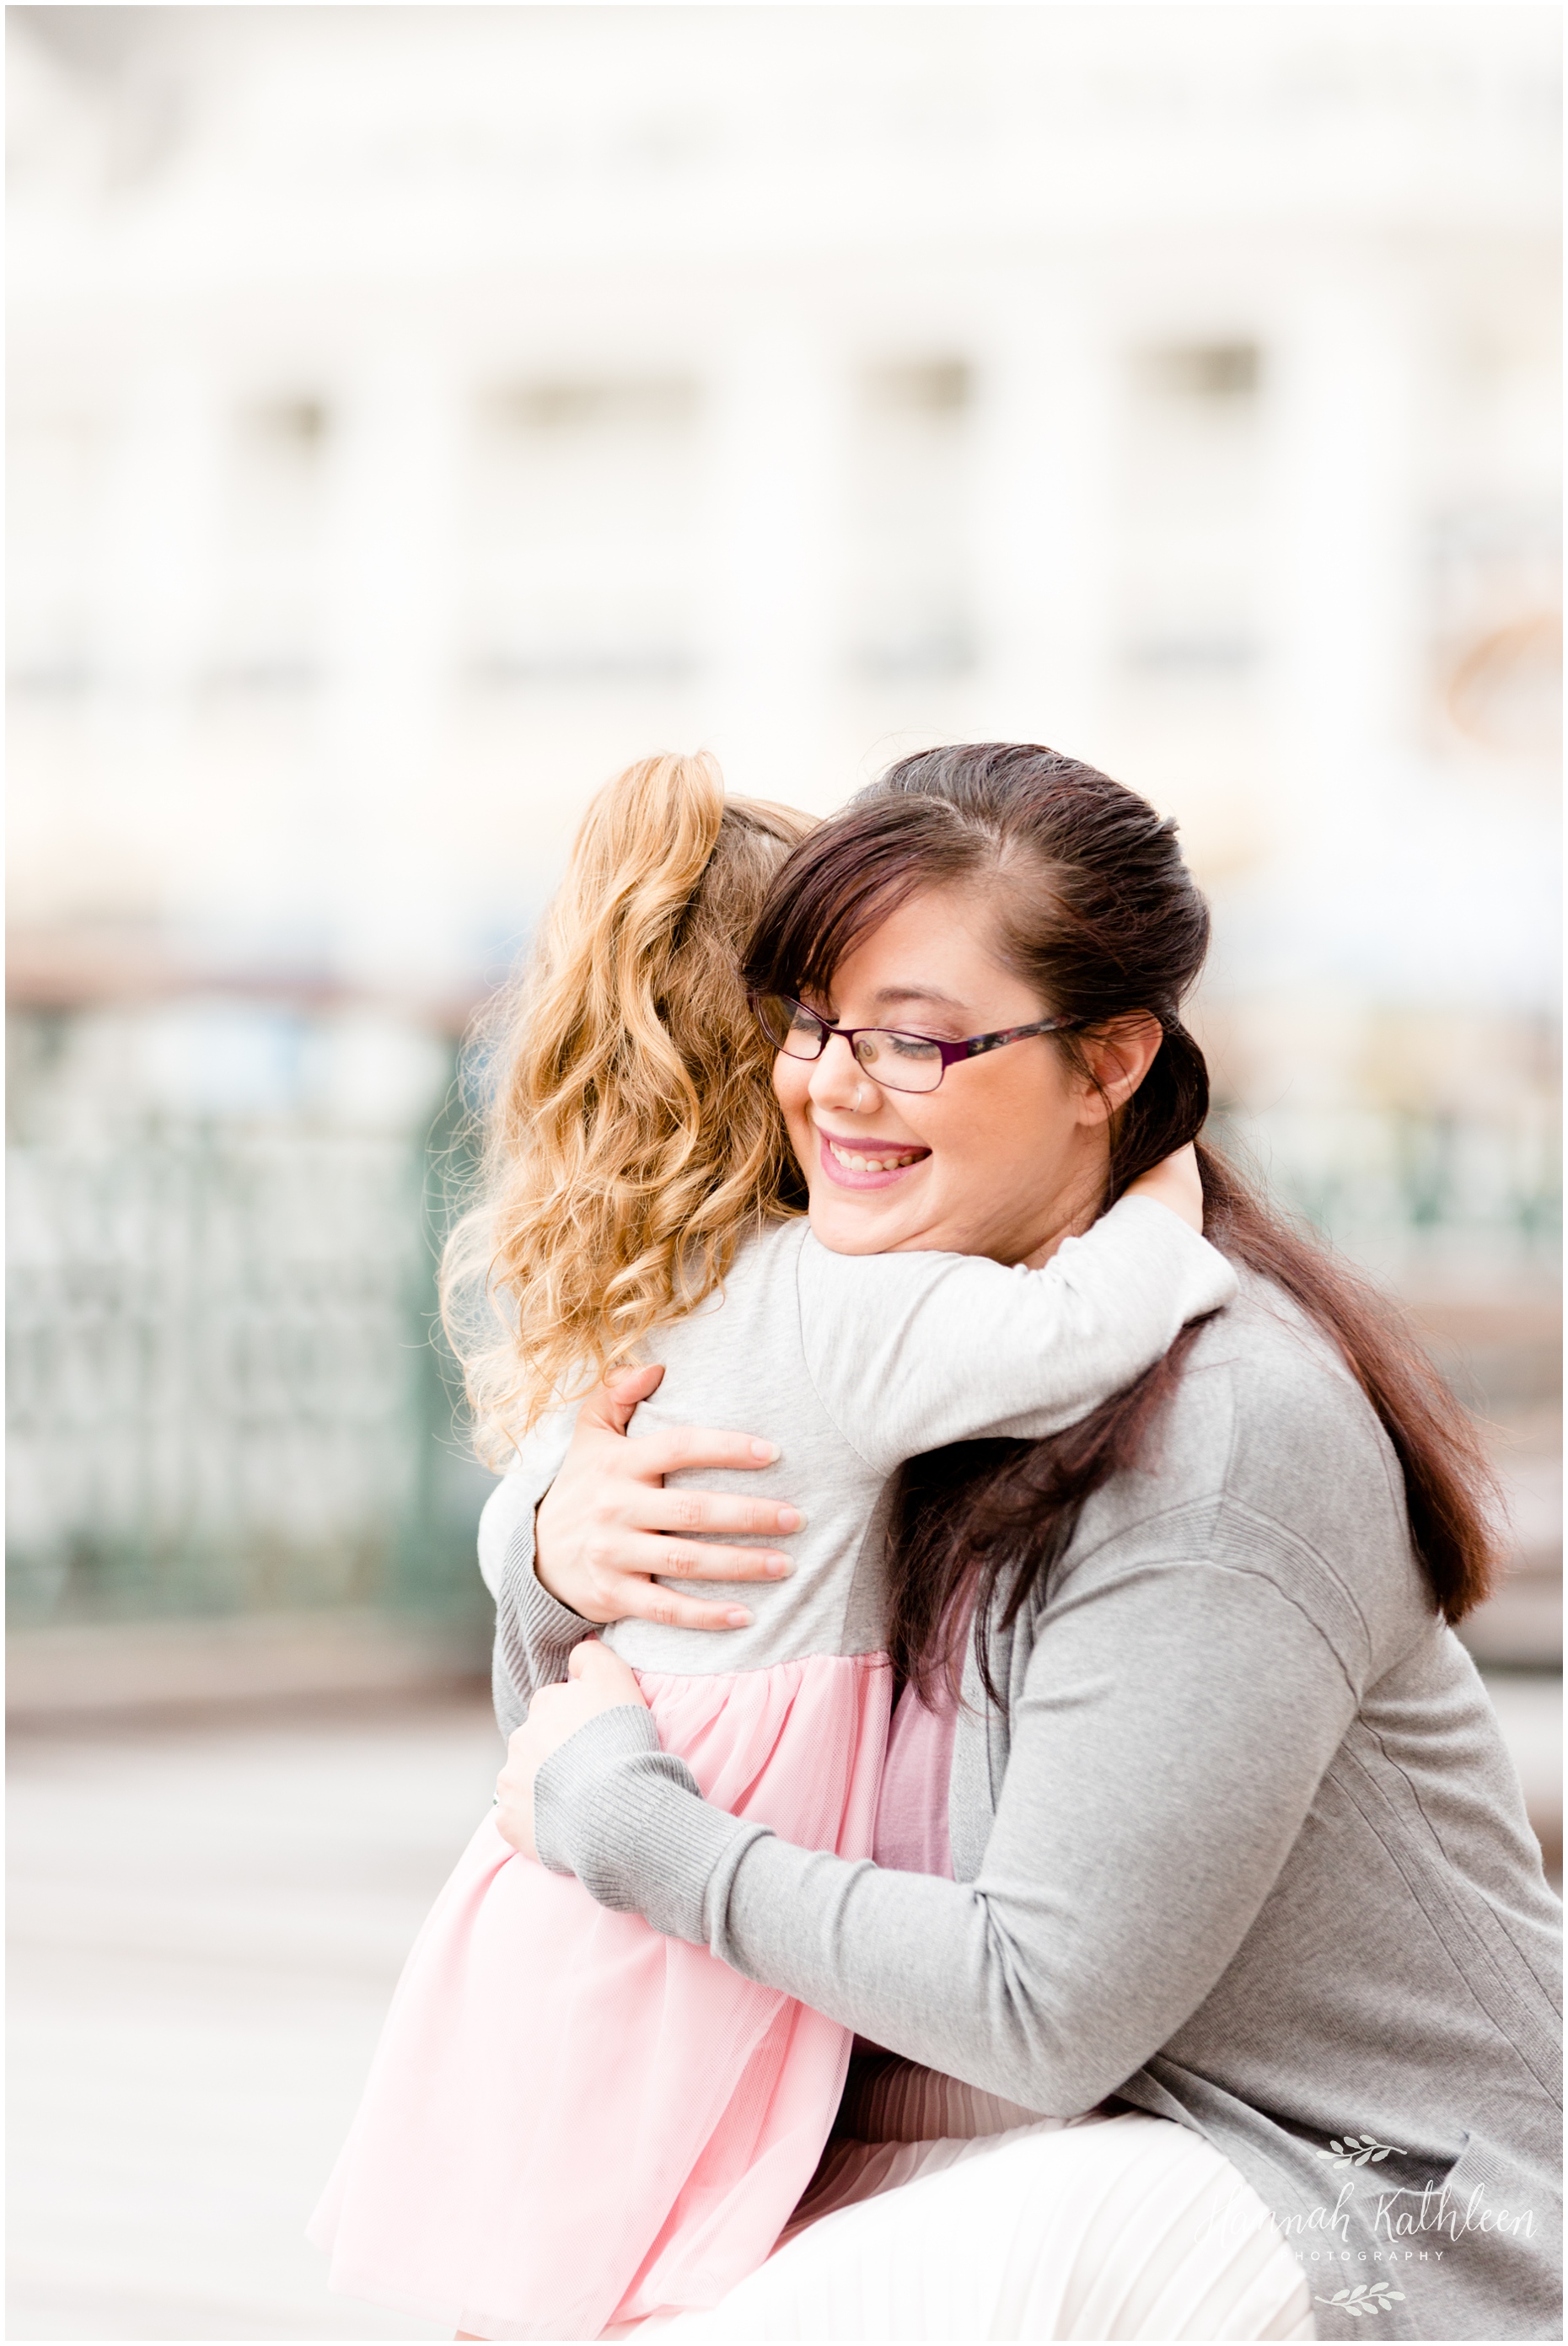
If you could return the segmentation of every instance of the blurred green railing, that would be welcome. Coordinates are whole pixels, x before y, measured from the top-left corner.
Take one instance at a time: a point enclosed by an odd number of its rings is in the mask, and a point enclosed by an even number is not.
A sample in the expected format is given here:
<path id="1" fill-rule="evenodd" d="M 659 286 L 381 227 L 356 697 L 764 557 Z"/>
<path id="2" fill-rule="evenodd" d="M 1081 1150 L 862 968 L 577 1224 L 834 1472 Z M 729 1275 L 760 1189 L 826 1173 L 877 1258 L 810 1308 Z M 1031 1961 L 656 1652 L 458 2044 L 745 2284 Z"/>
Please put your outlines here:
<path id="1" fill-rule="evenodd" d="M 1553 1276 L 1561 1248 L 1562 1168 L 1559 1103 L 1543 1096 L 1522 1101 L 1515 1116 L 1461 1119 L 1453 1114 L 1359 1107 L 1247 1112 L 1222 1102 L 1210 1116 L 1209 1134 L 1276 1197 L 1340 1246 L 1386 1264 L 1428 1258 L 1502 1274 L 1538 1268 Z"/>
<path id="2" fill-rule="evenodd" d="M 13 1623 L 371 1605 L 457 1619 L 482 1612 L 473 1532 L 489 1480 L 463 1457 L 433 1329 L 433 1165 L 447 1137 L 256 1129 L 209 1121 L 102 1141 L 21 1144 L 10 1151 L 8 1610 Z"/>
<path id="3" fill-rule="evenodd" d="M 138 1075 L 111 1115 L 103 1110 L 104 1053 L 87 1079 L 60 1076 L 62 1035 L 41 1030 L 16 1056 L 24 1095 L 10 1156 L 9 1612 L 17 1624 L 365 1606 L 476 1627 L 485 1612 L 473 1536 L 489 1480 L 467 1457 L 453 1423 L 451 1368 L 434 1334 L 435 1245 L 459 1162 L 453 1063 L 431 1045 L 409 1108 L 351 1124 L 330 1084 L 269 1115 L 180 1115 L 137 1105 Z M 1497 1127 L 1349 1109 L 1252 1117 L 1219 1111 L 1214 1123 L 1283 1197 L 1343 1243 L 1380 1260 L 1440 1242 L 1501 1267 L 1546 1263 L 1558 1183 L 1553 1134 L 1540 1116 Z"/>

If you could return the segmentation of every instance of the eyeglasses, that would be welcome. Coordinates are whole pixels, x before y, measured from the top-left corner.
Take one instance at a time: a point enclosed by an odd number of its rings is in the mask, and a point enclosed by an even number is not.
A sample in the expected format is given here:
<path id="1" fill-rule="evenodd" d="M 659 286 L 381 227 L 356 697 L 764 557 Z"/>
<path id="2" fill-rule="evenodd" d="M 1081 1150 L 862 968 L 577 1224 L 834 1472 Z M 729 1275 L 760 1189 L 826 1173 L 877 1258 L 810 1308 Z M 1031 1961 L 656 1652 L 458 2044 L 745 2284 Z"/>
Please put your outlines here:
<path id="1" fill-rule="evenodd" d="M 938 1088 L 949 1066 L 1024 1038 L 1066 1030 L 1084 1023 L 1062 1018 L 1049 1019 L 949 1043 L 925 1036 L 874 1028 L 860 1029 L 834 1025 L 794 999 L 779 994 L 755 994 L 751 1005 L 762 1031 L 775 1048 L 791 1058 L 813 1062 L 821 1056 L 833 1035 L 845 1038 L 856 1061 L 881 1087 L 907 1093 L 929 1093 Z"/>

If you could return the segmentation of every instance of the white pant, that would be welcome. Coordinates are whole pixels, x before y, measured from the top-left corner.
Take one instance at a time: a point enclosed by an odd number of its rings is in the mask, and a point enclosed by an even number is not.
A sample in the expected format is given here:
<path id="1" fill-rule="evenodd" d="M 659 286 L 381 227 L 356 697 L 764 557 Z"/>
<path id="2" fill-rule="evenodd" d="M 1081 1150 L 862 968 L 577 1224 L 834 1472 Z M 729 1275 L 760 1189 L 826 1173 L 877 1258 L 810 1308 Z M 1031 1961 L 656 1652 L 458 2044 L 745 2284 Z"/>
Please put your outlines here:
<path id="1" fill-rule="evenodd" d="M 861 2158 L 824 2196 L 832 2211 L 809 2223 L 715 2307 L 703 2312 L 656 2317 L 606 2335 L 697 2341 L 1299 2341 L 1316 2338 L 1308 2282 L 1259 2200 L 1230 2162 L 1192 2130 L 1137 2113 L 1026 2127 L 972 2140 L 850 2147 Z"/>

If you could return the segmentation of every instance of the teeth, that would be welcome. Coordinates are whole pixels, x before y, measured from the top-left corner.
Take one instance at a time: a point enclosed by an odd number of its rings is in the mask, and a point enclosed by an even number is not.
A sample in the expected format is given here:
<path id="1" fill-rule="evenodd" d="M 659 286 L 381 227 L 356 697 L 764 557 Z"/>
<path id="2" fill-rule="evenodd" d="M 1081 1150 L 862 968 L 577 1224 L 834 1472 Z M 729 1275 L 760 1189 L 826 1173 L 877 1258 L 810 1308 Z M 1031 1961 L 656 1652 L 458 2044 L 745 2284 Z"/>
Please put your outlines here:
<path id="1" fill-rule="evenodd" d="M 921 1154 L 918 1150 L 883 1158 L 873 1158 L 848 1150 L 829 1140 L 829 1147 L 835 1159 L 850 1169 L 881 1171 L 898 1169 L 916 1161 Z"/>

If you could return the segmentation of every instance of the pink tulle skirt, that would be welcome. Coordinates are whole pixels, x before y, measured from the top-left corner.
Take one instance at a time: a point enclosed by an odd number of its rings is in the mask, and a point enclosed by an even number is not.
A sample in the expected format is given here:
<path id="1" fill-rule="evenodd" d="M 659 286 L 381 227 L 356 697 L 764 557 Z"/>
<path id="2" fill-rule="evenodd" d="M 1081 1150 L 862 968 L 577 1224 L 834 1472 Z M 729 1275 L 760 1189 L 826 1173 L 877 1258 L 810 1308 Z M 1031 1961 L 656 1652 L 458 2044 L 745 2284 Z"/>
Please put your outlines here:
<path id="1" fill-rule="evenodd" d="M 700 1949 L 595 1903 L 579 1883 L 514 1853 L 486 1817 L 437 1900 L 401 1976 L 352 2130 L 309 2232 L 331 2255 L 331 2287 L 492 2339 L 594 2339 L 610 2323 L 714 2303 L 767 2257 L 816 2167 L 843 2086 L 850 2034 L 780 1993 L 748 1982 Z M 870 1854 L 888 1724 L 891 1673 L 882 1658 L 820 1656 L 743 1674 L 638 1675 L 665 1747 L 687 1760 L 707 1800 L 804 1845 L 854 1858 Z"/>

